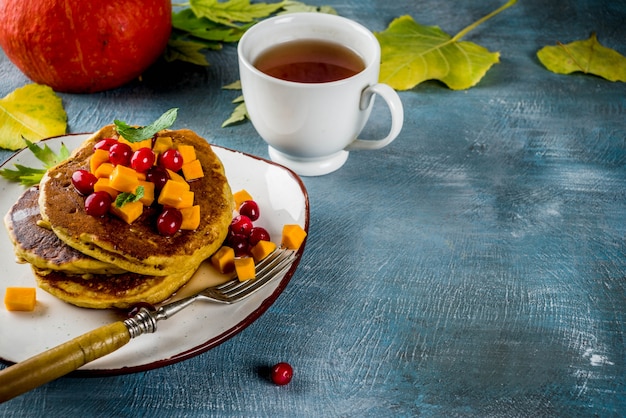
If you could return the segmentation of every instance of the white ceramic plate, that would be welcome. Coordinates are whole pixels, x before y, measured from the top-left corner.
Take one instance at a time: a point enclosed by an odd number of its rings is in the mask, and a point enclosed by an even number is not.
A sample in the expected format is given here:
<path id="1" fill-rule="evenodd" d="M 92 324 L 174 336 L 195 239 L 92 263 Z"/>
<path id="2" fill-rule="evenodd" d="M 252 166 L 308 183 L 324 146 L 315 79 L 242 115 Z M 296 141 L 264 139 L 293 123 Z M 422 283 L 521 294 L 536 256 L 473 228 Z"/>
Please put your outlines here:
<path id="1" fill-rule="evenodd" d="M 233 305 L 222 305 L 200 301 L 168 320 L 159 322 L 157 333 L 139 336 L 117 351 L 80 368 L 79 373 L 96 374 L 121 374 L 156 368 L 195 356 L 216 346 L 241 331 L 267 310 L 283 290 L 294 273 L 304 249 L 303 245 L 295 262 L 283 277 L 250 298 Z M 123 318 L 118 311 L 82 309 L 62 302 L 41 289 L 37 289 L 37 306 L 33 312 L 9 312 L 0 304 L 0 360 L 9 363 L 18 362 L 98 327 Z M 309 209 L 307 192 L 302 182 L 295 173 L 275 163 L 214 145 L 214 150 L 223 162 L 233 192 L 245 188 L 259 204 L 262 215 L 254 224 L 267 228 L 274 242 L 279 241 L 283 224 L 296 223 L 308 231 Z M 0 291 L 3 297 L 7 286 L 37 287 L 29 265 L 16 264 L 12 245 L 5 228 L 1 228 L 0 237 Z M 20 185 L 0 178 L 0 212 L 3 217 L 25 189 Z M 63 142 L 71 151 L 87 138 L 89 134 L 77 134 L 48 139 L 44 142 L 56 152 Z M 14 168 L 14 163 L 36 168 L 42 165 L 29 150 L 18 153 L 4 164 L 2 168 Z M 191 281 L 196 285 L 214 279 L 208 269 L 201 269 Z"/>

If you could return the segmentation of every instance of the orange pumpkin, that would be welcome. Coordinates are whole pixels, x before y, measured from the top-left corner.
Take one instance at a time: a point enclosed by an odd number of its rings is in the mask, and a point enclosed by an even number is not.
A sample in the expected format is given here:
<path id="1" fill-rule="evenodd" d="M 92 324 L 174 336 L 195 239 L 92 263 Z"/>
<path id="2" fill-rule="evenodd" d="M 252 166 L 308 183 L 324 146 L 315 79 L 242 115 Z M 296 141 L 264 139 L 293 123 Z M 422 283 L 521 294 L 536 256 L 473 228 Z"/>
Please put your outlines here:
<path id="1" fill-rule="evenodd" d="M 28 77 L 36 83 L 48 85 L 58 92 L 89 93 L 116 88 L 140 76 L 162 53 L 167 44 L 171 30 L 172 5 L 170 0 L 64 0 L 1 0 L 0 5 L 0 45 L 9 59 Z"/>

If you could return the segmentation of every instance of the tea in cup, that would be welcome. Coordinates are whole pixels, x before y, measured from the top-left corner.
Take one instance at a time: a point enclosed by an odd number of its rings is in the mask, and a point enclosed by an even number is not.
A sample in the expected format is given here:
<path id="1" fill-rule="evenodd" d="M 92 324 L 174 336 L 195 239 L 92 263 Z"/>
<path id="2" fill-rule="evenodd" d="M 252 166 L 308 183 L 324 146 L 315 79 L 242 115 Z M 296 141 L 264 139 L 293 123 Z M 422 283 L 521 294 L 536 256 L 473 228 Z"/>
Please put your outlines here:
<path id="1" fill-rule="evenodd" d="M 403 123 L 403 107 L 398 95 L 389 85 L 378 83 L 380 60 L 380 46 L 374 35 L 367 29 L 356 22 L 339 16 L 317 13 L 294 13 L 271 18 L 258 23 L 246 32 L 239 42 L 238 49 L 239 68 L 243 95 L 251 122 L 268 146 L 270 158 L 304 176 L 323 175 L 337 170 L 346 162 L 350 150 L 364 149 L 369 150 L 379 149 L 391 143 L 400 133 Z M 376 94 L 381 96 L 389 108 L 391 116 L 391 127 L 387 136 L 379 140 L 357 139 L 370 116 Z"/>

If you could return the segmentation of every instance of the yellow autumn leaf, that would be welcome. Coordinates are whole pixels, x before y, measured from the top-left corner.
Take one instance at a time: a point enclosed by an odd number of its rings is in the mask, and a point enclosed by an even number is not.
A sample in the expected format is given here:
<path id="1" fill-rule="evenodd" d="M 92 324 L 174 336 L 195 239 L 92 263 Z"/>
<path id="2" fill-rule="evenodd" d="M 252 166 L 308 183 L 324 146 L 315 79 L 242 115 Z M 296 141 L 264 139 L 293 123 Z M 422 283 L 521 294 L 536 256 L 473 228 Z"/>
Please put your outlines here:
<path id="1" fill-rule="evenodd" d="M 44 138 L 66 134 L 67 116 L 62 104 L 61 98 L 48 86 L 36 84 L 30 84 L 15 90 L 0 100 L 0 148 L 16 150 L 26 147 L 25 138 L 32 142 L 36 142 Z"/>
<path id="2" fill-rule="evenodd" d="M 460 42 L 461 38 L 482 23 L 516 3 L 517 0 L 509 0 L 506 4 L 468 26 L 453 37 L 436 26 L 425 26 L 415 22 L 411 16 L 406 15 L 393 20 L 386 30 L 375 34 L 381 46 L 380 81 L 389 85 L 397 90 L 408 90 L 427 80 L 439 80 L 453 90 L 463 90 L 474 86 L 482 79 L 491 66 L 499 62 L 499 53 L 490 51 L 483 47 L 471 42 Z"/>
<path id="3" fill-rule="evenodd" d="M 589 39 L 576 41 L 567 44 L 559 43 L 555 46 L 546 46 L 537 52 L 538 60 L 549 70 L 558 74 L 570 74 L 576 72 L 581 72 L 587 74 L 592 74 L 606 79 L 613 82 L 618 81 L 626 82 L 626 57 L 614 50 L 603 46 L 598 41 L 594 32 Z"/>

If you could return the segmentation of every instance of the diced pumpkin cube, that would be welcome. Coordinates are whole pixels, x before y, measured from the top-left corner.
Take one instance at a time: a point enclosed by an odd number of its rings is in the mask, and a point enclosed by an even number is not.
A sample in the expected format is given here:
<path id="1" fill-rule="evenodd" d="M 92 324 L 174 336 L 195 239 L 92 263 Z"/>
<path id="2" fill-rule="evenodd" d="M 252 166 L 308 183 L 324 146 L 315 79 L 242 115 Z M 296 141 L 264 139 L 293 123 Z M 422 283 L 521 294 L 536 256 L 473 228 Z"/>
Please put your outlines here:
<path id="1" fill-rule="evenodd" d="M 119 191 L 122 192 L 134 193 L 139 183 L 137 176 L 136 171 L 131 168 L 121 165 L 117 165 L 113 170 L 110 176 L 110 186 Z"/>
<path id="2" fill-rule="evenodd" d="M 194 192 L 190 191 L 188 191 L 183 193 L 181 197 L 180 202 L 178 205 L 172 206 L 178 209 L 189 208 L 187 207 L 192 207 L 194 203 L 194 196 L 195 198 Z"/>
<path id="3" fill-rule="evenodd" d="M 146 181 L 147 179 L 146 173 L 142 173 L 142 172 L 135 171 L 137 179 L 141 182 L 142 181 Z"/>
<path id="4" fill-rule="evenodd" d="M 96 183 L 94 185 L 94 191 L 104 191 L 108 193 L 112 198 L 114 201 L 120 192 L 110 186 L 110 179 L 107 177 L 103 177 L 98 179 Z"/>
<path id="5" fill-rule="evenodd" d="M 154 198 L 155 184 L 151 182 L 145 181 L 141 181 L 140 179 L 139 184 L 139 186 L 143 186 L 144 190 L 144 192 L 143 196 L 140 200 L 144 206 L 150 206 L 154 202 Z"/>
<path id="6" fill-rule="evenodd" d="M 124 143 L 130 146 L 133 152 L 138 150 L 138 149 L 146 147 L 148 148 L 152 148 L 152 138 L 148 138 L 144 140 L 136 142 L 132 142 L 128 140 L 121 136 L 118 138 L 118 142 Z"/>
<path id="7" fill-rule="evenodd" d="M 35 309 L 36 301 L 36 289 L 31 287 L 8 287 L 5 293 L 4 302 L 5 306 L 8 311 L 32 311 Z"/>
<path id="8" fill-rule="evenodd" d="M 194 193 L 190 191 L 188 183 L 180 183 L 170 179 L 166 183 L 159 194 L 158 203 L 165 206 L 169 206 L 180 209 L 181 208 L 193 206 Z"/>
<path id="9" fill-rule="evenodd" d="M 200 224 L 200 205 L 193 205 L 195 206 L 181 208 L 180 211 L 182 215 L 182 223 L 179 229 L 186 230 L 194 230 L 198 228 Z"/>
<path id="10" fill-rule="evenodd" d="M 170 179 L 171 180 L 181 183 L 187 184 L 187 182 L 184 177 L 177 173 L 169 169 L 166 169 Z"/>
<path id="11" fill-rule="evenodd" d="M 235 268 L 236 273 L 239 281 L 244 281 L 248 280 L 255 279 L 256 276 L 254 259 L 251 257 L 245 257 L 241 258 L 235 258 L 234 262 Z"/>
<path id="12" fill-rule="evenodd" d="M 236 208 L 239 209 L 239 208 L 243 202 L 249 200 L 253 200 L 252 196 L 244 189 L 243 189 L 239 191 L 233 194 L 233 195 L 235 202 Z"/>
<path id="13" fill-rule="evenodd" d="M 286 248 L 295 250 L 299 249 L 305 238 L 307 234 L 300 225 L 296 224 L 287 224 L 283 226 L 282 235 L 281 246 Z"/>
<path id="14" fill-rule="evenodd" d="M 110 177 L 111 174 L 115 166 L 112 163 L 108 162 L 104 162 L 106 163 L 101 163 L 93 173 L 97 178 Z"/>
<path id="15" fill-rule="evenodd" d="M 154 153 L 156 154 L 160 154 L 173 147 L 173 142 L 171 137 L 167 136 L 158 136 L 156 139 L 152 148 Z"/>
<path id="16" fill-rule="evenodd" d="M 254 259 L 257 263 L 265 258 L 271 254 L 276 248 L 276 244 L 270 241 L 261 240 L 250 249 L 250 251 Z"/>
<path id="17" fill-rule="evenodd" d="M 188 163 L 184 163 L 182 167 L 182 171 L 184 178 L 188 181 L 190 181 L 204 177 L 204 173 L 200 161 L 196 159 Z"/>
<path id="18" fill-rule="evenodd" d="M 127 223 L 130 224 L 138 218 L 143 212 L 143 203 L 140 201 L 136 201 L 134 202 L 128 202 L 120 207 L 116 206 L 114 202 L 110 208 L 111 212 Z"/>
<path id="19" fill-rule="evenodd" d="M 234 249 L 230 247 L 226 246 L 222 246 L 211 258 L 211 263 L 215 269 L 222 273 L 228 273 L 233 271 L 235 267 L 234 263 L 235 259 Z"/>
<path id="20" fill-rule="evenodd" d="M 192 162 L 190 161 L 196 160 L 197 156 L 196 157 L 195 147 L 191 145 L 190 145 L 181 144 L 177 146 L 177 149 L 181 155 L 183 160 L 183 163 Z"/>
<path id="21" fill-rule="evenodd" d="M 109 161 L 109 154 L 108 150 L 100 149 L 96 149 L 90 158 L 89 165 L 90 163 L 90 172 L 95 173 L 97 169 L 100 165 Z"/>

